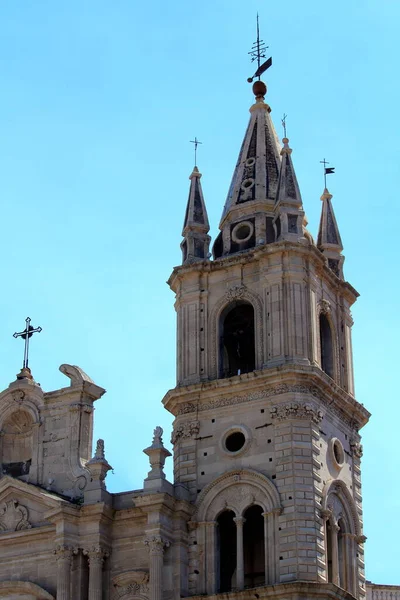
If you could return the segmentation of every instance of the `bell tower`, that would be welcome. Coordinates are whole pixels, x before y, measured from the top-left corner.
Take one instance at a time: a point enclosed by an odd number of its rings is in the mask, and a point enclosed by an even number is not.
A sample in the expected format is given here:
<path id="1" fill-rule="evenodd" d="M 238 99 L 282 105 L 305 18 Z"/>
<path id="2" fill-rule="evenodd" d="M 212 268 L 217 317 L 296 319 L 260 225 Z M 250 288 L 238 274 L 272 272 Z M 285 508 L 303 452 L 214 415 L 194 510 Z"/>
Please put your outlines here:
<path id="1" fill-rule="evenodd" d="M 256 598 L 272 593 L 284 597 L 342 597 L 347 594 L 360 599 L 365 597 L 360 466 L 362 452 L 359 431 L 367 422 L 370 414 L 354 397 L 351 336 L 352 320 L 350 309 L 359 294 L 344 278 L 342 244 L 333 210 L 332 196 L 326 188 L 322 195 L 322 214 L 317 243 L 309 232 L 287 136 L 280 144 L 272 122 L 270 106 L 265 102 L 266 85 L 258 80 L 253 86 L 255 101 L 250 108 L 250 119 L 236 165 L 211 256 L 207 253 L 209 240 L 206 208 L 197 168 L 193 171 L 183 233 L 183 265 L 175 267 L 168 283 L 176 295 L 177 329 L 177 385 L 164 396 L 164 406 L 175 416 L 173 436 L 175 486 L 186 489 L 193 511 L 188 524 L 187 566 L 182 577 L 181 595 L 200 596 L 229 592 L 229 598 L 243 598 L 243 590 L 257 588 Z"/>

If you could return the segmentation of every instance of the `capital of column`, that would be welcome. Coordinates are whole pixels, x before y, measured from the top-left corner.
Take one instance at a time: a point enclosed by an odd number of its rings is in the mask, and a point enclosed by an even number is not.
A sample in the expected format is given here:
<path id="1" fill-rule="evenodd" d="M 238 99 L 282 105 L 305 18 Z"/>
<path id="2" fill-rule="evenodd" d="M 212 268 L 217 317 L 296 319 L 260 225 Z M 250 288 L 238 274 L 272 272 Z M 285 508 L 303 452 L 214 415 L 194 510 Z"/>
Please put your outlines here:
<path id="1" fill-rule="evenodd" d="M 148 550 L 150 555 L 163 555 L 164 549 L 170 547 L 170 542 L 164 538 L 160 535 L 151 535 L 144 538 L 144 543 Z"/>
<path id="2" fill-rule="evenodd" d="M 320 513 L 322 517 L 324 520 L 325 521 L 329 520 L 332 516 L 332 510 L 330 509 L 321 509 Z"/>
<path id="3" fill-rule="evenodd" d="M 72 546 L 68 545 L 60 544 L 55 547 L 53 551 L 56 557 L 56 561 L 69 561 L 69 563 L 72 559 L 72 556 L 78 552 L 78 549 Z"/>
<path id="4" fill-rule="evenodd" d="M 280 507 L 276 507 L 271 510 L 267 512 L 263 512 L 262 515 L 264 518 L 265 520 L 268 516 L 272 515 L 274 515 L 278 516 L 282 514 L 282 508 Z"/>
<path id="5" fill-rule="evenodd" d="M 363 544 L 367 541 L 367 537 L 364 535 L 357 535 L 359 536 L 355 536 L 355 539 L 358 544 Z"/>
<path id="6" fill-rule="evenodd" d="M 83 554 L 88 557 L 89 566 L 98 565 L 103 566 L 104 560 L 105 558 L 109 557 L 109 551 L 104 548 L 100 546 L 94 546 L 83 550 Z"/>
<path id="7" fill-rule="evenodd" d="M 235 517 L 233 520 L 236 524 L 237 527 L 243 527 L 243 526 L 246 521 L 246 519 L 244 517 L 240 516 L 239 517 Z"/>

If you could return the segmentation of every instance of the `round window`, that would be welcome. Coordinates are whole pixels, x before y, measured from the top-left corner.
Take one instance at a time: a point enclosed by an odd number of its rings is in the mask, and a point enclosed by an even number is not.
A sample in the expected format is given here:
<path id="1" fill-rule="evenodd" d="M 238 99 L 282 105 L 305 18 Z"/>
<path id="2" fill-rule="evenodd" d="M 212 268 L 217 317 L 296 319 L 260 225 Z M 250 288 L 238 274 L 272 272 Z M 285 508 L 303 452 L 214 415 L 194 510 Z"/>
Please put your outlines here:
<path id="1" fill-rule="evenodd" d="M 245 436 L 241 431 L 236 431 L 227 436 L 225 441 L 225 445 L 226 449 L 230 452 L 237 452 L 242 449 L 245 444 L 246 440 Z"/>
<path id="2" fill-rule="evenodd" d="M 331 448 L 332 456 L 334 463 L 336 467 L 340 468 L 343 466 L 345 459 L 344 451 L 342 443 L 337 438 L 333 438 L 331 441 Z"/>
<path id="3" fill-rule="evenodd" d="M 236 243 L 240 243 L 248 241 L 251 237 L 254 231 L 254 227 L 252 223 L 247 221 L 236 224 L 232 231 L 232 238 Z"/>

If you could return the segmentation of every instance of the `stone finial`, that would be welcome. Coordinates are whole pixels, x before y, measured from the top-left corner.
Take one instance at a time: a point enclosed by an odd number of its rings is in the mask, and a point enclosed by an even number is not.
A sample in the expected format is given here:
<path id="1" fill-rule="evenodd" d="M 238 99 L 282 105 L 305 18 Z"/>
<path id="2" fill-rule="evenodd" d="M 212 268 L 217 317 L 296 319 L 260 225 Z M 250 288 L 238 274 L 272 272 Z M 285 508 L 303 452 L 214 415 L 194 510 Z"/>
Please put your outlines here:
<path id="1" fill-rule="evenodd" d="M 182 264 L 189 264 L 193 262 L 205 260 L 208 258 L 209 245 L 211 237 L 208 234 L 210 228 L 200 180 L 202 176 L 196 165 L 189 178 L 191 182 L 190 187 L 182 234 L 183 240 L 181 244 L 182 254 Z"/>
<path id="2" fill-rule="evenodd" d="M 96 444 L 96 448 L 94 458 L 97 459 L 105 459 L 104 440 L 102 439 L 98 439 Z"/>
<path id="3" fill-rule="evenodd" d="M 332 195 L 326 187 L 321 197 L 322 205 L 322 209 L 320 222 L 317 241 L 317 246 L 327 259 L 328 266 L 339 278 L 343 279 L 343 266 L 344 258 L 342 255 L 343 246 L 332 204 Z"/>
<path id="4" fill-rule="evenodd" d="M 93 458 L 86 463 L 86 466 L 90 473 L 90 479 L 85 490 L 84 497 L 85 503 L 92 503 L 106 500 L 105 496 L 107 495 L 105 481 L 108 471 L 112 469 L 111 465 L 108 462 L 105 457 L 104 443 L 104 439 L 98 439 L 96 445 L 96 449 Z"/>
<path id="5" fill-rule="evenodd" d="M 150 486 L 153 488 L 158 482 L 161 486 L 163 480 L 165 480 L 165 474 L 163 470 L 166 458 L 172 454 L 165 448 L 162 440 L 163 430 L 159 425 L 154 429 L 152 445 L 144 450 L 143 451 L 149 458 L 151 468 L 145 481 L 145 488 Z M 148 485 L 146 486 L 146 481 Z"/>

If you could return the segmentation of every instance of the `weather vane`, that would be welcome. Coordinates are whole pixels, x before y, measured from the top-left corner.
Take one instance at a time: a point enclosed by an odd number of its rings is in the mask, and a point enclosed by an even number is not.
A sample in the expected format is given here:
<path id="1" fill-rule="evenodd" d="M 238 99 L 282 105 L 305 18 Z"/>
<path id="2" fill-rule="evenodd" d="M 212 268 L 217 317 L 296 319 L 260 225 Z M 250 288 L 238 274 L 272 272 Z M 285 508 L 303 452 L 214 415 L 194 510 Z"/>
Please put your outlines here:
<path id="1" fill-rule="evenodd" d="M 330 163 L 324 158 L 320 163 L 324 165 L 324 185 L 325 189 L 327 188 L 326 177 L 329 174 L 334 174 L 335 172 L 335 167 L 326 167 L 327 163 L 328 164 Z"/>
<path id="2" fill-rule="evenodd" d="M 195 166 L 197 166 L 197 147 L 199 144 L 203 144 L 197 138 L 196 136 L 193 141 L 192 139 L 190 142 L 194 144 L 195 163 Z"/>
<path id="3" fill-rule="evenodd" d="M 272 64 L 272 56 L 261 65 L 261 59 L 266 57 L 265 51 L 269 47 L 260 39 L 259 30 L 259 17 L 257 12 L 257 39 L 254 43 L 250 52 L 248 53 L 251 57 L 251 62 L 257 61 L 257 69 L 253 76 L 248 78 L 247 81 L 252 84 L 254 78 L 257 77 L 260 79 L 262 73 L 266 71 Z"/>
<path id="4" fill-rule="evenodd" d="M 29 340 L 32 335 L 37 332 L 39 333 L 42 331 L 42 327 L 33 328 L 30 323 L 31 323 L 31 319 L 28 317 L 25 321 L 26 325 L 25 330 L 19 332 L 15 332 L 13 335 L 14 338 L 22 337 L 25 341 L 24 353 L 23 368 L 28 368 L 29 348 Z"/>
<path id="5" fill-rule="evenodd" d="M 281 121 L 282 123 L 282 124 L 284 131 L 284 135 L 285 139 L 287 137 L 286 126 L 286 120 L 287 116 L 284 112 L 284 114 Z"/>

